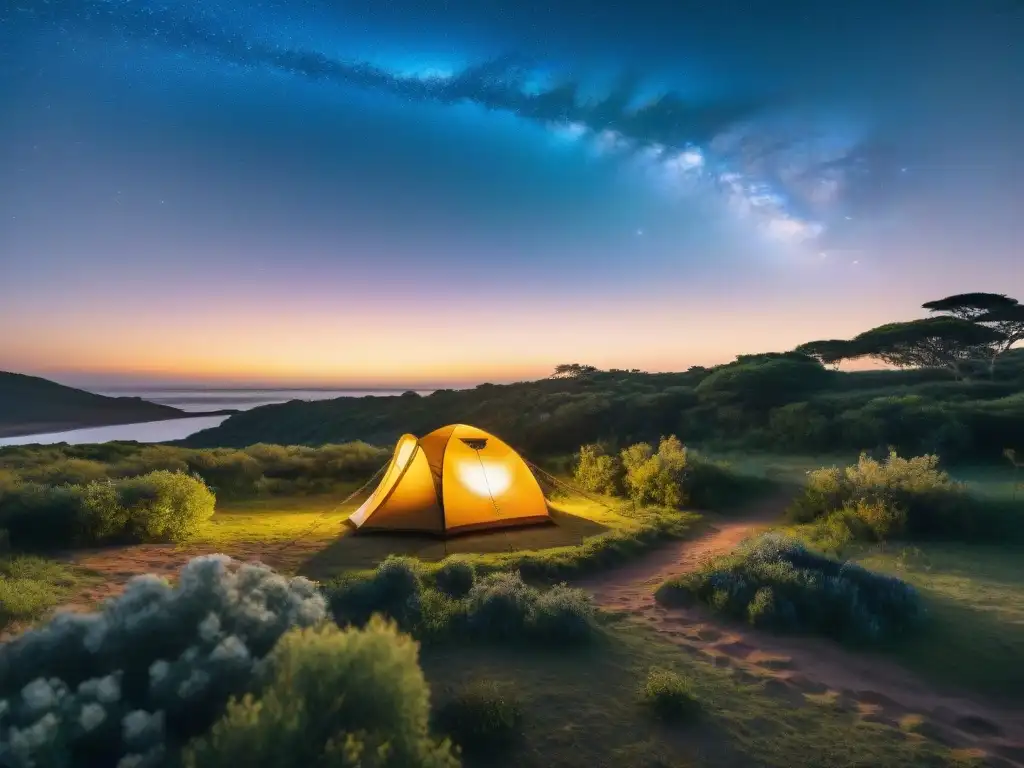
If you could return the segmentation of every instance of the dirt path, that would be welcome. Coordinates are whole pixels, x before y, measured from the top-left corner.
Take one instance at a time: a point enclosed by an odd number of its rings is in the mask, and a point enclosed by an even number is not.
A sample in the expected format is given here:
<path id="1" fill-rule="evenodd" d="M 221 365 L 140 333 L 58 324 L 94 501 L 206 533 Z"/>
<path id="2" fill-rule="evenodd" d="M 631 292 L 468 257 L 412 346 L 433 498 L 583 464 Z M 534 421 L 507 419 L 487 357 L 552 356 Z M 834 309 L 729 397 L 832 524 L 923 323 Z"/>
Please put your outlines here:
<path id="1" fill-rule="evenodd" d="M 783 501 L 771 499 L 740 518 L 712 520 L 708 530 L 695 539 L 670 543 L 635 562 L 580 582 L 605 610 L 627 614 L 647 624 L 690 653 L 704 657 L 720 667 L 730 668 L 743 680 L 763 683 L 765 690 L 785 700 L 789 706 L 833 706 L 858 715 L 862 720 L 890 725 L 980 757 L 992 768 L 1024 768 L 1024 710 L 1009 711 L 973 697 L 940 693 L 887 659 L 848 652 L 830 641 L 770 634 L 722 621 L 697 608 L 665 608 L 656 603 L 652 593 L 665 579 L 697 568 L 702 561 L 733 549 L 744 539 L 777 520 Z"/>

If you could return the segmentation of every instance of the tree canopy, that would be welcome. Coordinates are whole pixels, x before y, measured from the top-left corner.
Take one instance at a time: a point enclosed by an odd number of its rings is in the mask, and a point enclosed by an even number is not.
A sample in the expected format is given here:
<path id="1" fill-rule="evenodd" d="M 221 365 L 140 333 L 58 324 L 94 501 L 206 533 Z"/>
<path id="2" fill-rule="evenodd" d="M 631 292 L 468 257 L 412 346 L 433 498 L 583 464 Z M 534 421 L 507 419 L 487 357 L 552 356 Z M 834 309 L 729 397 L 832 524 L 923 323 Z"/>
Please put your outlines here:
<path id="1" fill-rule="evenodd" d="M 962 363 L 981 357 L 989 357 L 994 344 L 1004 341 L 1004 335 L 989 327 L 953 316 L 941 316 L 905 322 L 889 323 L 861 333 L 850 342 L 861 356 L 874 357 L 894 366 L 903 368 L 918 367 L 947 368 L 960 377 Z"/>
<path id="2" fill-rule="evenodd" d="M 1017 306 L 1018 301 L 1002 294 L 979 292 L 952 295 L 938 300 L 923 303 L 922 307 L 933 313 L 939 313 L 970 321 L 978 321 L 981 316 L 996 311 Z"/>
<path id="3" fill-rule="evenodd" d="M 831 339 L 807 342 L 796 347 L 794 351 L 813 358 L 823 365 L 837 365 L 846 360 L 854 359 L 861 356 L 849 340 Z"/>

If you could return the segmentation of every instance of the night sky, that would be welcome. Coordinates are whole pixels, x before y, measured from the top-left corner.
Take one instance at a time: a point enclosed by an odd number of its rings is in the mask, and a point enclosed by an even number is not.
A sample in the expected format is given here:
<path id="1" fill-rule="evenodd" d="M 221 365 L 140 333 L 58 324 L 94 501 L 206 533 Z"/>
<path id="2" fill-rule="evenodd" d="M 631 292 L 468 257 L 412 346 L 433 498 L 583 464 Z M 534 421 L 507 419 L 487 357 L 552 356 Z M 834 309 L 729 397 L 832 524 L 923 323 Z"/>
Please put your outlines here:
<path id="1" fill-rule="evenodd" d="M 849 336 L 874 324 L 919 316 L 922 301 L 976 289 L 1024 297 L 1024 9 L 1017 0 L 616 0 L 5 0 L 0 6 L 0 367 L 82 384 L 139 381 L 423 386 L 545 376 L 559 361 L 663 371 L 723 362 L 739 353 L 786 349 L 808 339 Z"/>

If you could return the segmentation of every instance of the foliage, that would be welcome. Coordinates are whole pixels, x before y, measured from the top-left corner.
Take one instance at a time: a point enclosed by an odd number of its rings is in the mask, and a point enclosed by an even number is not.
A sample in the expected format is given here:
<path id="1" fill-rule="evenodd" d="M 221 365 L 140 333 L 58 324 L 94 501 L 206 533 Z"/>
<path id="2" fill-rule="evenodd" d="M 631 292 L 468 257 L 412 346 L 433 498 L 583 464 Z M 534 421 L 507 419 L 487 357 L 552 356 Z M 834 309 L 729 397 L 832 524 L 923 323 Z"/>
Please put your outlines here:
<path id="1" fill-rule="evenodd" d="M 560 584 L 543 590 L 527 585 L 518 572 L 498 571 L 478 579 L 473 571 L 466 572 L 474 578 L 461 598 L 435 589 L 415 560 L 390 556 L 368 577 L 352 576 L 328 588 L 331 610 L 338 624 L 362 626 L 378 613 L 395 621 L 400 628 L 424 640 L 436 640 L 452 636 L 471 636 L 495 642 L 542 642 L 547 645 L 572 645 L 588 641 L 596 631 L 594 606 L 586 592 Z M 432 576 L 435 584 L 440 585 L 439 576 L 450 564 L 445 562 Z M 465 587 L 465 581 L 459 581 L 460 590 Z"/>
<path id="2" fill-rule="evenodd" d="M 601 445 L 582 446 L 574 471 L 574 480 L 585 490 L 613 495 L 623 492 L 636 504 L 677 508 L 689 506 L 704 510 L 721 510 L 735 506 L 764 490 L 768 482 L 736 473 L 728 464 L 711 461 L 688 449 L 674 435 L 660 440 L 657 451 L 648 443 L 639 443 L 623 449 L 618 457 L 608 455 Z"/>
<path id="3" fill-rule="evenodd" d="M 994 381 L 956 381 L 947 369 L 829 371 L 806 354 L 749 356 L 728 365 L 669 373 L 598 371 L 579 378 L 554 378 L 454 391 L 444 389 L 422 398 L 369 397 L 269 406 L 237 414 L 218 427 L 194 435 L 184 442 L 193 447 L 246 446 L 260 439 L 284 444 L 327 445 L 359 438 L 380 445 L 392 445 L 402 433 L 424 434 L 446 423 L 469 422 L 493 432 L 532 460 L 542 462 L 577 452 L 581 445 L 603 444 L 605 454 L 614 458 L 623 447 L 645 442 L 655 446 L 663 435 L 684 435 L 687 445 L 718 451 L 740 448 L 771 451 L 850 453 L 884 450 L 891 445 L 904 454 L 939 452 L 949 461 L 997 461 L 1004 446 L 1024 451 L 1024 399 L 1015 398 L 1024 386 L 1024 349 L 1014 349 L 999 357 Z M 987 373 L 988 357 L 961 364 L 964 377 Z M 721 372 L 742 367 L 751 372 L 739 391 L 734 377 L 747 375 Z M 379 459 L 360 476 L 363 480 L 388 457 L 382 450 Z M 302 487 L 298 480 L 273 480 Z M 336 481 L 315 473 L 323 484 Z M 790 371 L 773 385 L 771 377 Z M 0 471 L 7 452 L 0 448 Z"/>
<path id="4" fill-rule="evenodd" d="M 121 596 L 109 600 L 97 614 L 60 614 L 0 647 L 0 764 L 27 768 L 32 765 L 154 766 L 177 751 L 185 742 L 204 732 L 220 717 L 229 698 L 257 689 L 265 666 L 263 660 L 288 628 L 314 625 L 326 616 L 325 602 L 312 583 L 302 578 L 285 579 L 263 566 L 236 563 L 220 555 L 194 558 L 181 571 L 175 587 L 151 575 L 134 578 Z"/>
<path id="5" fill-rule="evenodd" d="M 197 739 L 184 750 L 184 768 L 219 768 L 226 765 L 266 768 L 288 765 L 321 766 L 328 768 L 455 768 L 460 764 L 446 742 L 438 743 L 429 737 L 429 690 L 418 661 L 417 645 L 407 636 L 399 634 L 394 626 L 376 618 L 362 630 L 330 626 L 293 630 L 284 635 L 268 659 L 272 679 L 258 695 L 248 694 L 229 703 L 226 713 L 207 736 Z"/>
<path id="6" fill-rule="evenodd" d="M 976 321 L 987 313 L 1017 306 L 1017 301 L 1002 294 L 976 292 L 949 296 L 945 298 L 924 303 L 922 307 L 932 313 L 946 314 L 959 319 L 970 321 Z"/>
<path id="7" fill-rule="evenodd" d="M 387 460 L 390 451 L 358 442 L 340 445 L 327 445 L 316 448 L 258 443 L 239 450 L 223 448 L 199 450 L 167 445 L 150 445 L 130 443 L 109 443 L 82 445 L 15 446 L 0 449 L 0 472 L 8 473 L 8 479 L 0 484 L 0 496 L 11 481 L 45 485 L 85 485 L 96 480 L 120 480 L 160 470 L 177 471 L 198 476 L 222 499 L 238 499 L 263 495 L 326 492 L 340 484 L 366 480 Z"/>
<path id="8" fill-rule="evenodd" d="M 158 470 L 142 476 L 115 481 L 96 480 L 84 485 L 47 486 L 35 484 L 18 484 L 7 489 L 0 497 L 0 527 L 8 531 L 11 545 L 18 548 L 36 549 L 129 542 L 177 542 L 187 540 L 196 533 L 201 523 L 213 516 L 215 497 L 202 481 L 179 472 Z"/>
<path id="9" fill-rule="evenodd" d="M 624 483 L 630 498 L 637 504 L 679 508 L 688 502 L 685 494 L 684 479 L 687 466 L 687 450 L 675 436 L 661 439 L 656 452 L 647 442 L 631 446 L 622 452 L 622 464 L 625 473 Z"/>
<path id="10" fill-rule="evenodd" d="M 764 410 L 787 403 L 825 387 L 832 381 L 833 373 L 827 370 L 816 360 L 809 356 L 797 353 L 741 358 L 737 362 L 720 367 L 700 382 L 695 391 L 702 400 L 735 405 L 750 410 Z"/>
<path id="11" fill-rule="evenodd" d="M 845 360 L 854 359 L 860 355 L 848 340 L 831 339 L 833 340 L 819 340 L 807 342 L 799 345 L 793 351 L 816 359 L 821 365 L 837 365 Z"/>
<path id="12" fill-rule="evenodd" d="M 654 667 L 650 669 L 640 690 L 641 702 L 647 706 L 660 718 L 667 721 L 677 721 L 695 716 L 699 711 L 699 706 L 690 681 L 672 670 Z"/>
<path id="13" fill-rule="evenodd" d="M 850 538 L 882 541 L 903 536 L 914 538 L 930 537 L 977 538 L 997 539 L 1020 534 L 1020 509 L 1014 509 L 1013 504 L 981 499 L 970 495 L 963 484 L 955 481 L 939 467 L 939 456 L 925 455 L 906 459 L 891 451 L 882 462 L 862 454 L 856 464 L 843 468 L 836 467 L 824 468 L 808 473 L 805 486 L 788 511 L 791 521 L 801 523 L 818 521 L 818 538 L 829 539 L 836 535 L 839 526 L 846 526 Z"/>
<path id="14" fill-rule="evenodd" d="M 623 471 L 621 461 L 617 456 L 607 454 L 603 446 L 596 444 L 590 444 L 580 447 L 578 460 L 573 471 L 573 478 L 575 483 L 584 490 L 605 495 L 617 495 L 621 489 Z"/>
<path id="15" fill-rule="evenodd" d="M 896 578 L 872 573 L 851 562 L 843 562 L 809 550 L 800 541 L 769 532 L 747 542 L 732 554 L 714 559 L 697 570 L 666 583 L 657 592 L 658 601 L 669 603 L 695 599 L 734 619 L 744 620 L 755 626 L 790 632 L 812 632 L 845 641 L 867 643 L 891 639 L 915 629 L 924 615 L 917 591 Z"/>
<path id="16" fill-rule="evenodd" d="M 448 557 L 434 574 L 434 580 L 437 587 L 441 592 L 453 598 L 461 598 L 467 596 L 476 581 L 476 571 L 472 562 L 464 558 Z"/>
<path id="17" fill-rule="evenodd" d="M 489 680 L 477 680 L 459 688 L 438 709 L 435 719 L 437 730 L 446 735 L 468 755 L 499 757 L 513 746 L 522 736 L 525 709 L 515 691 Z"/>
<path id="18" fill-rule="evenodd" d="M 851 343 L 863 356 L 874 357 L 897 367 L 923 367 L 948 368 L 959 378 L 963 364 L 975 358 L 991 356 L 994 345 L 1004 340 L 1003 335 L 989 327 L 955 317 L 934 317 L 914 321 L 886 324 L 859 334 Z"/>
<path id="19" fill-rule="evenodd" d="M 421 598 L 422 586 L 419 562 L 415 559 L 391 555 L 382 561 L 368 578 L 351 577 L 339 583 L 331 590 L 329 599 L 332 613 L 339 625 L 364 626 L 376 612 L 388 616 L 404 631 L 415 631 L 421 622 Z"/>
<path id="20" fill-rule="evenodd" d="M 33 620 L 42 616 L 45 612 L 58 605 L 76 581 L 76 577 L 69 567 L 60 563 L 30 556 L 18 556 L 0 559 L 0 631 L 13 622 Z"/>

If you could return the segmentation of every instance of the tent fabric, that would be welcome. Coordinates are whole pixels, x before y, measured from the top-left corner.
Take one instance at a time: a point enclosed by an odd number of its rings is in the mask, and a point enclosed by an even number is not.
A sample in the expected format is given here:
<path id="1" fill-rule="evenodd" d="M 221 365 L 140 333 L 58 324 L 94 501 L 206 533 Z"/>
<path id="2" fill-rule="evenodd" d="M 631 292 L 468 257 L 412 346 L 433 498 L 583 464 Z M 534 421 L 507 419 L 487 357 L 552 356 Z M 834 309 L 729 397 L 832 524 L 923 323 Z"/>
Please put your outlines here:
<path id="1" fill-rule="evenodd" d="M 550 514 L 542 490 L 524 460 L 509 446 L 498 438 L 478 428 L 458 424 L 440 428 L 418 440 L 408 433 L 398 440 L 393 457 L 379 485 L 348 521 L 360 530 L 409 531 L 444 534 L 551 521 Z"/>

